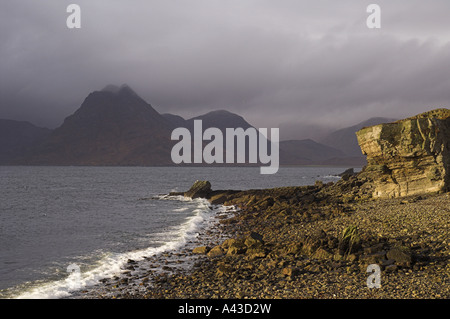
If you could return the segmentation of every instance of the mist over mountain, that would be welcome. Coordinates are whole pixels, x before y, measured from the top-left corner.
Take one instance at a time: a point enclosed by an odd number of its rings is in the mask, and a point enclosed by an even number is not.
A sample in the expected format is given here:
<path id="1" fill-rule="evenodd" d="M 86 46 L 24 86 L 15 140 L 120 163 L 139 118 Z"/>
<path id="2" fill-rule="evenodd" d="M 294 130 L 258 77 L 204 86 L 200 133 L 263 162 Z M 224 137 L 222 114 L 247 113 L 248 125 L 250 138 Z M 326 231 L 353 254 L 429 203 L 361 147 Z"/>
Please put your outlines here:
<path id="1" fill-rule="evenodd" d="M 65 119 L 62 125 L 52 131 L 36 127 L 30 123 L 2 120 L 0 130 L 1 164 L 40 165 L 100 165 L 141 166 L 174 165 L 170 156 L 172 147 L 179 141 L 171 141 L 172 130 L 178 127 L 184 127 L 191 131 L 193 137 L 194 120 L 202 120 L 202 130 L 215 126 L 222 131 L 225 143 L 226 128 L 242 128 L 246 130 L 254 127 L 240 115 L 224 110 L 216 110 L 187 119 L 175 114 L 160 114 L 134 91 L 127 84 L 120 86 L 108 85 L 101 90 L 90 93 L 76 111 Z M 323 139 L 322 143 L 310 139 L 279 141 L 280 165 L 363 165 L 366 161 L 360 152 L 354 133 L 364 126 L 376 124 L 392 120 L 383 118 L 373 118 L 350 127 L 339 130 Z M 246 149 L 247 159 L 249 147 L 247 142 Z M 204 141 L 204 146 L 210 142 Z"/>
<path id="2" fill-rule="evenodd" d="M 156 165 L 168 162 L 170 158 L 170 136 L 171 128 L 169 122 L 157 112 L 131 89 L 126 85 L 119 87 L 108 86 L 103 90 L 90 93 L 75 113 L 67 117 L 62 125 L 54 130 L 47 139 L 35 147 L 32 155 L 23 159 L 23 163 L 38 165 Z"/>

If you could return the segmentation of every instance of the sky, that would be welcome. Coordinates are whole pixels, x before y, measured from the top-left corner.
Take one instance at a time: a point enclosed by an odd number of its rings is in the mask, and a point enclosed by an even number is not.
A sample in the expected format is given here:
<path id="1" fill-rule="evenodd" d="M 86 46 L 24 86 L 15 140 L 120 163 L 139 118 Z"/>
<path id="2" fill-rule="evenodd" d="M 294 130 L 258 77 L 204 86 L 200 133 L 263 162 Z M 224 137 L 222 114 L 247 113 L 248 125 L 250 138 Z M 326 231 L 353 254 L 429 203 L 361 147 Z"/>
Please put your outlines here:
<path id="1" fill-rule="evenodd" d="M 112 0 L 1 0 L 0 5 L 0 118 L 30 121 L 35 125 L 55 128 L 79 107 L 90 92 L 100 90 L 108 84 L 127 84 L 159 112 L 176 114 L 189 118 L 214 110 L 223 109 L 239 114 L 256 127 L 280 128 L 281 138 L 319 138 L 329 131 L 358 123 L 372 117 L 402 118 L 440 107 L 450 107 L 450 0 L 398 0 L 394 1 L 332 0 Z M 81 7 L 81 29 L 68 29 L 66 7 L 73 2 Z M 381 29 L 368 29 L 366 22 L 370 14 L 365 11 L 372 2 L 381 7 Z"/>

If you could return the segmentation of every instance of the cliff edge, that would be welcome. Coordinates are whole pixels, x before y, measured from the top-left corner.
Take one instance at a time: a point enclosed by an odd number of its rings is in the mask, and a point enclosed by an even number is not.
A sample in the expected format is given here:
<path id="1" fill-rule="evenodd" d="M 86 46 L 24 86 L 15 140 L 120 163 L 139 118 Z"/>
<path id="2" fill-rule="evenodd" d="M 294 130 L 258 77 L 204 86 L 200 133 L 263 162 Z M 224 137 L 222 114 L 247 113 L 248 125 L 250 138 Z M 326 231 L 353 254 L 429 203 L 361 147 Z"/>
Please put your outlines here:
<path id="1" fill-rule="evenodd" d="M 366 127 L 355 133 L 363 154 L 367 156 L 367 165 L 359 175 L 359 178 L 366 178 L 371 182 L 372 196 L 378 198 L 390 198 L 437 192 L 444 192 L 450 190 L 450 109 L 436 109 L 413 117 L 389 123 Z"/>

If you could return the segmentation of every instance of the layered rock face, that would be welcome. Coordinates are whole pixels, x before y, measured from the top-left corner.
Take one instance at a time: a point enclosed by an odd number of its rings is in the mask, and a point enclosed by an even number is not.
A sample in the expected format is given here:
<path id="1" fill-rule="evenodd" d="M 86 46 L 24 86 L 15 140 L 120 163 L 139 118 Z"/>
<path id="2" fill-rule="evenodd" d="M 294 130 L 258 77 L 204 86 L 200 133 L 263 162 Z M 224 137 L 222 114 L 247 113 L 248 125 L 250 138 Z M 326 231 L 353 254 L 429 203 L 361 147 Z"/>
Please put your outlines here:
<path id="1" fill-rule="evenodd" d="M 363 154 L 367 156 L 368 165 L 364 168 L 359 177 L 367 179 L 372 182 L 372 197 L 390 198 L 434 192 L 448 191 L 450 187 L 450 109 L 438 109 L 392 123 L 382 124 L 364 128 L 356 133 L 358 141 Z"/>

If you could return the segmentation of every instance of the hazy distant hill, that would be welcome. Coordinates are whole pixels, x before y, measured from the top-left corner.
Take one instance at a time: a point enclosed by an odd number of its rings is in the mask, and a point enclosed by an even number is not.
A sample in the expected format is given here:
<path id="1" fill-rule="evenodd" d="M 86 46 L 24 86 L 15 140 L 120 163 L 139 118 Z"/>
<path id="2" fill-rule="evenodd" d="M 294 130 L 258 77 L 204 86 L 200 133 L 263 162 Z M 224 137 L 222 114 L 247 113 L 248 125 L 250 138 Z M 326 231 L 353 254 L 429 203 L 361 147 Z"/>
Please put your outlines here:
<path id="1" fill-rule="evenodd" d="M 163 114 L 161 114 L 174 128 L 179 127 L 186 127 L 186 120 L 182 117 L 181 116 L 167 113 Z"/>
<path id="2" fill-rule="evenodd" d="M 14 163 L 17 158 L 27 153 L 32 146 L 46 138 L 51 133 L 50 129 L 38 127 L 28 122 L 2 119 L 0 119 L 0 164 L 7 164 Z"/>
<path id="3" fill-rule="evenodd" d="M 361 149 L 359 147 L 355 133 L 364 127 L 370 126 L 396 121 L 396 119 L 385 118 L 381 117 L 374 117 L 360 123 L 356 125 L 341 129 L 333 132 L 320 141 L 323 144 L 333 147 L 342 151 L 349 156 L 354 157 L 352 156 L 362 157 Z"/>
<path id="4" fill-rule="evenodd" d="M 347 160 L 347 155 L 343 152 L 335 148 L 318 143 L 310 139 L 304 140 L 292 140 L 280 142 L 280 163 L 283 165 L 316 165 L 320 164 L 324 161 L 330 161 L 333 159 L 340 164 L 345 165 L 349 162 L 352 166 L 355 162 L 352 158 Z M 214 127 L 221 129 L 225 137 L 226 128 L 240 128 L 247 129 L 253 126 L 242 117 L 234 113 L 224 110 L 218 110 L 186 120 L 176 115 L 168 114 L 163 115 L 175 125 L 188 128 L 192 131 L 194 120 L 202 120 L 203 129 Z M 248 155 L 248 147 L 246 151 Z"/>
<path id="5" fill-rule="evenodd" d="M 224 133 L 227 128 L 237 128 L 242 127 L 244 130 L 253 126 L 247 122 L 243 117 L 231 112 L 224 110 L 218 110 L 216 111 L 212 111 L 202 115 L 192 118 L 187 121 L 192 127 L 194 120 L 202 120 L 203 128 L 215 127 L 221 129 Z"/>
<path id="6" fill-rule="evenodd" d="M 127 85 L 117 86 L 109 85 L 102 90 L 90 93 L 76 112 L 66 118 L 61 126 L 52 131 L 47 129 L 38 128 L 29 123 L 24 122 L 0 120 L 0 164 L 43 165 L 105 165 L 140 166 L 173 165 L 170 154 L 173 146 L 179 141 L 171 141 L 172 130 L 177 127 L 186 127 L 192 131 L 195 120 L 202 120 L 203 130 L 210 127 L 217 127 L 225 133 L 226 128 L 241 128 L 245 130 L 252 127 L 242 116 L 225 110 L 212 111 L 186 120 L 180 116 L 172 114 L 160 114 L 149 104 L 140 97 Z M 364 165 L 365 159 L 361 154 L 354 132 L 365 126 L 373 125 L 393 120 L 382 118 L 374 118 L 354 126 L 336 131 L 319 143 L 310 139 L 303 140 L 280 141 L 280 164 L 285 165 L 350 165 L 355 166 Z M 204 141 L 205 146 L 210 141 Z"/>
<path id="7" fill-rule="evenodd" d="M 325 160 L 332 158 L 342 158 L 346 157 L 345 153 L 335 148 L 318 143 L 310 139 L 303 140 L 298 140 L 280 141 L 280 152 L 283 156 L 280 155 L 280 160 L 281 164 L 286 165 L 296 165 L 301 164 L 306 165 L 317 164 Z"/>
<path id="8" fill-rule="evenodd" d="M 246 129 L 252 127 L 243 117 L 237 114 L 224 110 L 216 110 L 186 120 L 180 116 L 172 114 L 166 113 L 161 115 L 165 118 L 175 126 L 178 127 L 185 127 L 189 129 L 189 130 L 193 129 L 194 124 L 194 120 L 202 120 L 202 125 L 203 129 L 214 127 L 219 128 L 224 134 L 227 127 L 228 128 L 236 128 L 240 127 Z"/>

